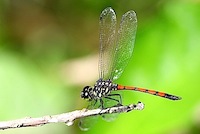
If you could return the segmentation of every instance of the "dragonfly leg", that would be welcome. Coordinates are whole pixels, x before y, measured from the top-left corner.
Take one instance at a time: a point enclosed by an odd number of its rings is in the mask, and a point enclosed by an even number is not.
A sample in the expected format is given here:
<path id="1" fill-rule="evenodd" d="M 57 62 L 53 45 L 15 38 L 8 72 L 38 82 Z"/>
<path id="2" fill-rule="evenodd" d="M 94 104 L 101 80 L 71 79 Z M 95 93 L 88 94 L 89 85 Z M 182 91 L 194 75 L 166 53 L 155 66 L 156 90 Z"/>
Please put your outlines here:
<path id="1" fill-rule="evenodd" d="M 108 99 L 118 102 L 116 103 L 118 104 L 114 105 L 115 106 L 122 106 L 122 99 L 120 94 L 110 94 L 108 95 L 103 98 Z M 102 109 L 99 114 L 101 115 L 101 111 L 104 109 L 103 100 L 101 97 L 100 102 L 101 105 L 99 105 L 103 108 Z M 111 97 L 112 96 L 118 96 L 119 98 L 119 100 Z M 110 108 L 111 108 L 111 107 L 110 106 Z M 112 106 L 112 107 L 113 107 L 113 106 Z"/>
<path id="2" fill-rule="evenodd" d="M 120 94 L 110 94 L 107 96 L 118 96 L 119 98 L 119 100 L 112 98 L 109 97 L 109 98 L 118 102 L 117 106 L 122 106 L 122 99 Z"/>
<path id="3" fill-rule="evenodd" d="M 101 107 L 101 111 L 99 113 L 101 116 L 101 112 L 104 108 L 104 106 L 102 98 L 100 98 L 100 106 L 98 107 Z"/>
<path id="4" fill-rule="evenodd" d="M 104 108 L 104 106 L 102 98 L 100 100 L 100 106 L 103 110 Z"/>
<path id="5" fill-rule="evenodd" d="M 93 109 L 97 102 L 97 100 L 93 100 L 95 101 L 90 101 L 90 103 L 87 107 L 86 109 Z"/>
<path id="6" fill-rule="evenodd" d="M 94 107 L 96 105 L 97 101 L 96 99 L 93 105 Z"/>

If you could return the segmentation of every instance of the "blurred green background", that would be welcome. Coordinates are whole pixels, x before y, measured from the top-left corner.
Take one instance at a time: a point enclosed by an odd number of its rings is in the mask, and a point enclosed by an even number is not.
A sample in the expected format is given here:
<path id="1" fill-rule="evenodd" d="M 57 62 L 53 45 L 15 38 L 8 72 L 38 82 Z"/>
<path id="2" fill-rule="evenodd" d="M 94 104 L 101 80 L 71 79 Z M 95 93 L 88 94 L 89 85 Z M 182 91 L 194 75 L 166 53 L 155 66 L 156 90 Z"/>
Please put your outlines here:
<path id="1" fill-rule="evenodd" d="M 46 133 L 51 134 L 55 133 L 66 134 L 91 134 L 96 133 L 111 134 L 128 133 L 141 134 L 200 134 L 200 22 L 200 1 L 196 0 L 175 1 L 171 0 L 152 0 L 148 1 L 140 0 L 110 0 L 106 1 L 100 0 L 92 1 L 94 0 L 75 1 L 71 0 L 31 0 L 27 1 L 19 0 L 0 0 L 0 121 L 22 118 L 29 116 L 34 117 L 57 114 L 72 111 L 77 109 L 81 109 L 87 106 L 87 102 L 80 98 L 80 92 L 85 85 L 91 85 L 98 79 L 98 61 L 99 35 L 99 16 L 101 11 L 110 5 L 116 12 L 119 21 L 123 13 L 129 10 L 136 11 L 138 19 L 138 28 L 133 57 L 120 79 L 116 82 L 126 85 L 133 85 L 168 92 L 182 97 L 182 101 L 172 101 L 158 97 L 137 92 L 125 91 L 123 94 L 125 104 L 134 103 L 141 100 L 145 105 L 144 111 L 134 111 L 120 115 L 114 122 L 105 122 L 100 119 L 89 132 L 81 132 L 77 125 L 78 121 L 75 121 L 74 125 L 69 127 L 64 124 L 52 124 L 41 127 L 16 129 L 1 131 L 0 133 L 7 134 L 25 134 Z"/>

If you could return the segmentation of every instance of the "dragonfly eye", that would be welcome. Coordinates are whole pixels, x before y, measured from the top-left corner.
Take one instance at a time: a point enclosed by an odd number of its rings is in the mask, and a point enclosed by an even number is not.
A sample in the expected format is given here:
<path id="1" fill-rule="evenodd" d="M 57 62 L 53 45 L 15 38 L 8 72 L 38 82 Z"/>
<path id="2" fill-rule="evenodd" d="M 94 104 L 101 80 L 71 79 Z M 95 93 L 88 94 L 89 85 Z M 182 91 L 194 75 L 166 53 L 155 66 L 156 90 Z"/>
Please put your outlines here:
<path id="1" fill-rule="evenodd" d="M 81 98 L 86 99 L 91 99 L 90 90 L 91 92 L 92 88 L 93 87 L 88 86 L 84 87 L 81 93 Z"/>

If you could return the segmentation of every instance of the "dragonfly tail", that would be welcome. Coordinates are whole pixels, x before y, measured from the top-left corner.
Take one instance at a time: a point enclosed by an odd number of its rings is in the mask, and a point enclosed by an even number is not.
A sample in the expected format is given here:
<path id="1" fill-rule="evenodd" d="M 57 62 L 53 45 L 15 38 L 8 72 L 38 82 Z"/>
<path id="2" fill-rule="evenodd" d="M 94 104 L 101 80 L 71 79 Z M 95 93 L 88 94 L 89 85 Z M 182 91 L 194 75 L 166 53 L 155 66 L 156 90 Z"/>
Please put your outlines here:
<path id="1" fill-rule="evenodd" d="M 162 97 L 172 100 L 179 100 L 183 98 L 177 96 L 166 93 L 153 90 L 149 90 L 149 89 L 142 88 L 131 86 L 126 86 L 118 85 L 117 88 L 117 90 L 133 90 L 146 93 L 154 95 L 161 97 Z"/>

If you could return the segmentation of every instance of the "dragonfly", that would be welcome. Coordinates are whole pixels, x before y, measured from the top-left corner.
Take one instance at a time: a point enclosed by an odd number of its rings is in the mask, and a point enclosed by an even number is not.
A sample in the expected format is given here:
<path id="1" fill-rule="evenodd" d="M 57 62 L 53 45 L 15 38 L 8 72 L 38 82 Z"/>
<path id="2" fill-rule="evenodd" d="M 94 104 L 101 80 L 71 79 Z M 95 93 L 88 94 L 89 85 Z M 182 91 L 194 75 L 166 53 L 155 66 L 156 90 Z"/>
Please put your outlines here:
<path id="1" fill-rule="evenodd" d="M 154 90 L 132 86 L 126 86 L 119 84 L 113 82 L 120 77 L 132 56 L 136 36 L 137 24 L 137 17 L 135 11 L 131 10 L 125 13 L 122 17 L 118 31 L 116 29 L 117 23 L 115 11 L 111 7 L 107 7 L 101 12 L 99 21 L 100 27 L 100 37 L 99 60 L 99 78 L 93 86 L 85 86 L 81 93 L 81 98 L 86 99 L 90 101 L 93 101 L 92 105 L 95 105 L 99 101 L 101 109 L 106 108 L 105 104 L 105 100 L 111 100 L 116 102 L 116 105 L 122 105 L 122 96 L 114 91 L 128 90 L 137 91 L 161 97 L 172 100 L 179 100 L 182 98 L 177 96 L 170 94 Z"/>

